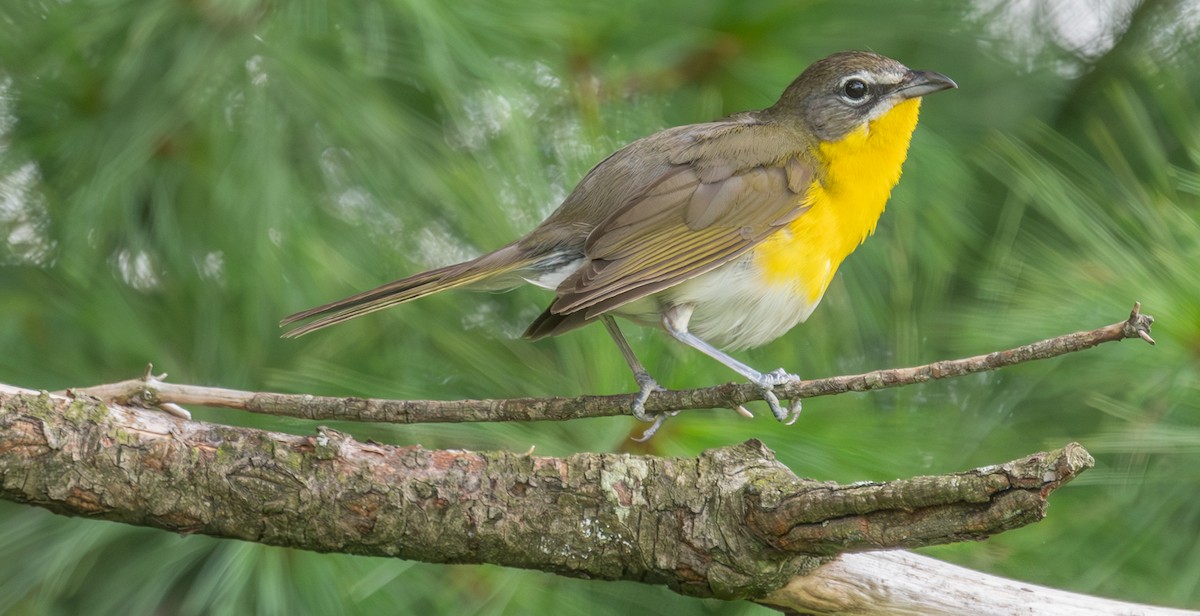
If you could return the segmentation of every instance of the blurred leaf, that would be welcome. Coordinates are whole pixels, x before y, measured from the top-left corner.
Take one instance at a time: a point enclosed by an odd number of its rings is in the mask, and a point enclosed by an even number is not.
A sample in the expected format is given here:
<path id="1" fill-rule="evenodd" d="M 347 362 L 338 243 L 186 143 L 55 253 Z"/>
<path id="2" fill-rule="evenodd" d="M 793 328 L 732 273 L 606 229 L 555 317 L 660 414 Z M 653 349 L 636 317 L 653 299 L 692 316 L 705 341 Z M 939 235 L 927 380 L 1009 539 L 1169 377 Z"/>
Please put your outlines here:
<path id="1" fill-rule="evenodd" d="M 848 481 L 953 471 L 1079 440 L 1096 454 L 1099 467 L 1057 495 L 1045 522 L 989 541 L 930 550 L 946 559 L 1042 584 L 1136 600 L 1200 608 L 1200 553 L 1184 536 L 1197 528 L 1200 283 L 1200 51 L 1189 3 L 1117 3 L 1082 20 L 1066 5 L 925 0 L 904 3 L 681 0 L 570 5 L 544 0 L 331 3 L 216 0 L 151 5 L 118 0 L 57 3 L 11 0 L 0 5 L 0 364 L 1 381 L 51 389 L 130 378 L 152 361 L 175 381 L 329 394 L 438 399 L 619 392 L 633 389 L 624 362 L 598 327 L 531 344 L 518 335 L 550 298 L 542 291 L 432 297 L 296 341 L 278 340 L 279 317 L 358 290 L 498 247 L 536 225 L 608 152 L 655 130 L 769 104 L 806 64 L 837 49 L 868 48 L 955 77 L 962 89 L 928 100 L 902 180 L 874 237 L 849 259 L 813 318 L 778 342 L 741 355 L 756 366 L 827 376 L 991 351 L 1120 320 L 1137 299 L 1157 318 L 1155 349 L 1133 341 L 1035 365 L 905 389 L 809 400 L 796 426 L 778 426 L 762 409 L 752 422 L 721 409 L 674 418 L 644 449 L 626 438 L 642 426 L 628 418 L 523 425 L 335 426 L 362 438 L 404 444 L 536 451 L 546 455 L 627 449 L 682 456 L 757 436 L 800 475 Z M 636 584 L 603 584 L 491 567 L 451 567 L 293 551 L 72 519 L 0 502 L 0 611 L 16 613 L 623 613 L 642 612 L 768 613 L 752 605 L 697 601 Z M 687 388 L 733 380 L 729 371 L 652 331 L 630 326 L 630 341 L 662 383 Z M 306 434 L 312 423 L 194 408 L 200 419 Z"/>

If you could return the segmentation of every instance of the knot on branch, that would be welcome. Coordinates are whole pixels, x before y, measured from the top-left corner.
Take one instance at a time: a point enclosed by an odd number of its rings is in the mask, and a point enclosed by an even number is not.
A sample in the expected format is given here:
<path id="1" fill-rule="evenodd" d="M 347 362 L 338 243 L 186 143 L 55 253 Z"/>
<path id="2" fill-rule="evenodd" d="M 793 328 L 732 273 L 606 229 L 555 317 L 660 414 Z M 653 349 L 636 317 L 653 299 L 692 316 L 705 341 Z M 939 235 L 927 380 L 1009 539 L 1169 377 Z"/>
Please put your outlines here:
<path id="1" fill-rule="evenodd" d="M 1124 324 L 1122 330 L 1122 334 L 1127 338 L 1132 338 L 1139 337 L 1151 345 L 1157 344 L 1150 334 L 1151 327 L 1154 321 L 1154 317 L 1150 315 L 1145 315 L 1140 313 L 1141 303 L 1136 301 L 1129 318 Z"/>
<path id="2" fill-rule="evenodd" d="M 830 555 L 845 552 L 916 547 L 981 538 L 1043 519 L 1048 494 L 1095 463 L 1083 447 L 1073 442 L 1063 448 L 1002 464 L 949 475 L 920 477 L 883 483 L 863 482 L 847 485 L 798 479 L 794 486 L 768 500 L 757 495 L 747 500 L 753 505 L 747 516 L 748 525 L 762 541 L 782 551 L 812 555 Z"/>
<path id="3" fill-rule="evenodd" d="M 884 482 L 860 482 L 847 485 L 797 478 L 761 441 L 751 440 L 739 445 L 707 451 L 700 457 L 687 499 L 672 491 L 655 493 L 655 487 L 642 485 L 648 503 L 657 503 L 658 515 L 636 531 L 640 538 L 653 537 L 657 545 L 646 545 L 658 571 L 675 570 L 671 587 L 684 594 L 728 598 L 759 597 L 796 575 L 804 574 L 831 556 L 845 552 L 917 547 L 985 537 L 1043 519 L 1049 493 L 1093 465 L 1092 457 L 1078 444 L 1000 464 L 958 473 Z M 660 468 L 677 488 L 683 468 Z M 673 502 L 687 511 L 665 516 L 664 502 Z M 663 517 L 679 522 L 663 525 Z"/>

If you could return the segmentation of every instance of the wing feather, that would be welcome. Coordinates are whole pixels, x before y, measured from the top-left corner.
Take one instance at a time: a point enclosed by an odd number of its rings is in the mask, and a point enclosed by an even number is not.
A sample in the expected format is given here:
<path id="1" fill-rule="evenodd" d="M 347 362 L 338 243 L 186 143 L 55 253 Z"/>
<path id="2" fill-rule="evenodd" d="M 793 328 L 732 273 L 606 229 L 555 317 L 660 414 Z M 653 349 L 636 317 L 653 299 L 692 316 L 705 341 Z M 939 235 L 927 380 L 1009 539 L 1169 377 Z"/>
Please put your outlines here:
<path id="1" fill-rule="evenodd" d="M 707 183 L 695 165 L 675 164 L 653 185 L 592 231 L 585 245 L 586 265 L 565 280 L 558 289 L 559 296 L 550 308 L 551 313 L 564 314 L 586 309 L 589 318 L 711 270 L 743 254 L 806 210 L 804 196 L 813 174 L 801 163 L 791 163 L 790 159 L 773 164 L 761 164 Z"/>

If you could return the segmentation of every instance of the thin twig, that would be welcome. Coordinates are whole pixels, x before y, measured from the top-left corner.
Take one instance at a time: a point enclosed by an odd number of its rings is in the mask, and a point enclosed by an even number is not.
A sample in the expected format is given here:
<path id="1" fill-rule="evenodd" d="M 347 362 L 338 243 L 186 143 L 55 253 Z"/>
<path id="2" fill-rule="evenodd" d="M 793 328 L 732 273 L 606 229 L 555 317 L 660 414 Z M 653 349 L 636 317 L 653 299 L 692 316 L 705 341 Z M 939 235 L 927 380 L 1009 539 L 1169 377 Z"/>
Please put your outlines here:
<path id="1" fill-rule="evenodd" d="M 69 391 L 74 395 L 85 395 L 144 406 L 189 405 L 231 408 L 266 414 L 318 420 L 339 420 L 405 424 L 558 420 L 627 415 L 636 394 L 570 397 L 524 398 L 441 401 L 433 400 L 395 400 L 314 396 L 305 394 L 259 393 L 209 387 L 168 383 L 148 372 L 143 378 Z M 1154 345 L 1149 333 L 1154 318 L 1140 313 L 1140 304 L 1136 303 L 1128 319 L 1102 328 L 1059 336 L 1012 349 L 966 358 L 941 361 L 914 367 L 880 370 L 866 373 L 809 380 L 777 387 L 779 398 L 796 399 L 895 387 L 988 371 L 1028 361 L 1051 358 L 1110 342 L 1136 337 Z M 702 389 L 661 391 L 653 393 L 644 404 L 648 413 L 666 413 L 691 409 L 735 408 L 760 397 L 755 385 L 730 383 Z"/>

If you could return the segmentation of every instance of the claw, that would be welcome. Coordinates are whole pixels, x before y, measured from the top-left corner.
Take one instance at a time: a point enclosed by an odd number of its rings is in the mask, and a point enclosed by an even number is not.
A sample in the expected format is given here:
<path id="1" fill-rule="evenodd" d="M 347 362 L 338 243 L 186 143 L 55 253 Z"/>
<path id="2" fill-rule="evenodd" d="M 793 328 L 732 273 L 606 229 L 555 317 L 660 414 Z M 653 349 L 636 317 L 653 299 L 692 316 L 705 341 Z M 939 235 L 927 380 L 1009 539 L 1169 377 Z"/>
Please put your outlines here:
<path id="1" fill-rule="evenodd" d="M 773 385 L 760 385 L 759 388 L 760 397 L 767 403 L 773 415 L 781 422 L 786 420 L 787 415 L 781 406 L 778 398 L 773 391 Z"/>
<path id="2" fill-rule="evenodd" d="M 799 416 L 802 410 L 802 398 L 795 398 L 791 400 L 789 408 L 789 416 L 785 424 L 785 425 L 789 426 L 795 423 Z"/>
<path id="3" fill-rule="evenodd" d="M 787 411 L 783 409 L 777 396 L 774 392 L 774 387 L 800 381 L 798 376 L 788 373 L 784 369 L 780 368 L 762 375 L 757 383 L 762 399 L 766 401 L 777 420 L 789 425 L 795 421 L 799 413 L 799 399 L 795 399 Z"/>
<path id="4" fill-rule="evenodd" d="M 648 441 L 658 430 L 661 426 L 669 417 L 673 417 L 678 414 L 679 411 L 672 411 L 657 415 L 653 419 L 653 424 L 648 428 L 643 433 L 640 437 L 632 437 L 632 440 L 640 443 Z"/>

